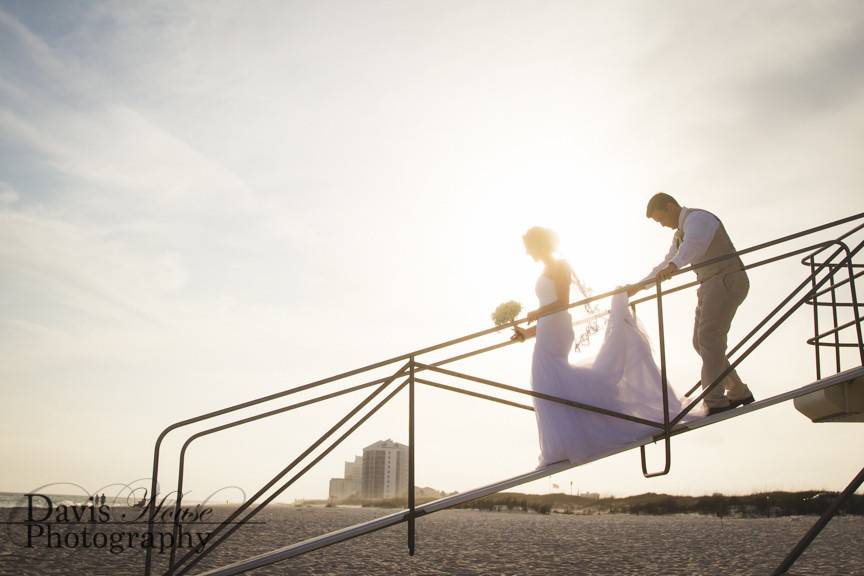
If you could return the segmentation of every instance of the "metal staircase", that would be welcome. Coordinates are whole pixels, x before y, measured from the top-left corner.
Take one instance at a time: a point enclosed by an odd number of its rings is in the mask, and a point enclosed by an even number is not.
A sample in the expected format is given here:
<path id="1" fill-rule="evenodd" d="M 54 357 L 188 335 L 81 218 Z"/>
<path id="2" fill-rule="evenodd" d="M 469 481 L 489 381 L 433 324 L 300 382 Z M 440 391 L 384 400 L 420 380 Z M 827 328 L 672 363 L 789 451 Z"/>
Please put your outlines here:
<path id="1" fill-rule="evenodd" d="M 320 380 L 174 423 L 161 432 L 155 444 L 148 516 L 148 534 L 153 534 L 157 508 L 160 445 L 171 431 L 332 383 L 348 383 L 350 378 L 368 376 L 387 368 L 390 374 L 268 411 L 201 430 L 189 436 L 181 448 L 172 528 L 175 544 L 179 532 L 185 458 L 188 447 L 195 439 L 357 391 L 371 389 L 367 396 L 213 530 L 201 551 L 191 550 L 178 559 L 173 546 L 166 575 L 188 575 L 197 564 L 333 450 L 382 407 L 403 390 L 408 389 L 408 509 L 345 528 L 198 574 L 227 575 L 248 571 L 403 522 L 407 524 L 409 554 L 414 554 L 415 518 L 438 511 L 575 467 L 569 461 L 563 461 L 488 485 L 416 506 L 414 496 L 414 393 L 417 385 L 432 386 L 533 412 L 533 406 L 431 380 L 439 375 L 479 384 L 651 426 L 658 432 L 630 445 L 596 456 L 592 461 L 640 447 L 643 475 L 650 477 L 667 474 L 671 467 L 671 437 L 750 413 L 790 400 L 812 407 L 821 415 L 826 411 L 818 405 L 828 393 L 842 388 L 842 399 L 854 397 L 848 390 L 860 392 L 864 385 L 864 343 L 856 282 L 864 273 L 864 264 L 855 260 L 864 245 L 864 212 L 741 250 L 737 256 L 758 255 L 765 257 L 744 266 L 749 270 L 799 256 L 808 271 L 803 280 L 728 353 L 731 366 L 676 414 L 670 414 L 667 400 L 666 351 L 663 321 L 663 300 L 667 295 L 694 287 L 695 281 L 664 290 L 658 279 L 655 293 L 629 303 L 635 312 L 638 304 L 655 301 L 658 315 L 658 335 L 664 418 L 657 422 L 524 389 L 446 368 L 442 366 L 513 345 L 509 340 L 435 361 L 425 360 L 430 355 L 528 321 L 522 318 L 502 327 L 491 328 Z M 683 417 L 794 313 L 806 305 L 812 307 L 814 335 L 806 341 L 815 349 L 816 380 L 806 385 L 731 411 L 684 423 Z M 863 469 L 783 562 L 774 574 L 783 574 L 864 480 Z M 663 468 L 649 473 L 644 446 L 662 440 L 665 456 Z M 831 405 L 834 420 L 864 421 L 858 403 Z M 788 246 L 818 234 L 843 228 L 837 236 L 768 256 L 772 248 Z M 570 309 L 608 298 L 624 287 L 569 304 Z M 822 348 L 832 351 L 834 374 L 823 376 Z M 842 348 L 857 350 L 853 368 L 841 369 Z M 677 271 L 677 275 L 736 256 L 731 254 Z M 820 307 L 831 311 L 830 327 L 820 329 Z M 147 547 L 144 574 L 148 576 L 153 569 L 152 549 Z M 855 332 L 853 341 L 841 341 L 841 334 Z M 688 393 L 689 398 L 700 386 L 699 382 Z M 359 419 L 339 433 L 356 415 Z M 843 312 L 852 319 L 841 323 Z M 300 465 L 324 446 L 307 464 Z"/>

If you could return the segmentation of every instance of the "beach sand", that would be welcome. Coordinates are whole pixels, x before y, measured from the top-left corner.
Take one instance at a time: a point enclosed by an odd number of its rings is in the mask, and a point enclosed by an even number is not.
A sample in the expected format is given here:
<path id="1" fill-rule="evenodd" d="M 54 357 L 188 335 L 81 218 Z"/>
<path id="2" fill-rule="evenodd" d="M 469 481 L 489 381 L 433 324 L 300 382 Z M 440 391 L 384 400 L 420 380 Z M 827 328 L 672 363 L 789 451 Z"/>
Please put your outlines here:
<path id="1" fill-rule="evenodd" d="M 752 519 L 722 519 L 704 516 L 573 515 L 447 510 L 417 519 L 416 556 L 408 556 L 405 523 L 248 573 L 261 575 L 306 574 L 319 575 L 400 574 L 725 575 L 761 575 L 770 573 L 817 518 L 795 517 Z M 394 511 L 381 509 L 298 507 L 270 506 L 255 518 L 259 524 L 244 526 L 191 572 L 218 566 Z M 45 548 L 44 539 L 34 538 L 32 549 L 14 544 L 26 542 L 26 526 L 7 523 L 0 539 L 0 575 L 105 575 L 118 576 L 143 574 L 144 553 L 138 546 L 113 554 L 106 548 L 82 547 Z M 840 517 L 833 520 L 789 573 L 800 575 L 864 575 L 864 517 Z M 144 524 L 99 524 L 51 525 L 55 531 L 124 532 L 144 533 Z M 167 553 L 154 552 L 158 575 L 167 567 Z M 196 524 L 187 528 L 190 532 L 207 532 L 213 525 Z M 14 509 L 1 509 L 0 520 L 9 522 Z M 216 507 L 216 519 L 225 518 L 231 509 Z M 118 519 L 124 510 L 112 509 L 112 519 Z M 23 520 L 26 512 L 20 509 L 16 520 Z"/>

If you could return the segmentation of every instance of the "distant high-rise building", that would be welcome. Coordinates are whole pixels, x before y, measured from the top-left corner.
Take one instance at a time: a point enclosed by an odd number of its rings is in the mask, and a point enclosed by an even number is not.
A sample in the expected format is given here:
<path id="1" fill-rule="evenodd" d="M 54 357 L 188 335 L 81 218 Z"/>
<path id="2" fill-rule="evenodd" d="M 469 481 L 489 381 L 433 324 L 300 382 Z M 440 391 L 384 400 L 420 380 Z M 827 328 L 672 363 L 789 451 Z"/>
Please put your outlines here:
<path id="1" fill-rule="evenodd" d="M 408 446 L 386 439 L 365 447 L 362 456 L 356 456 L 353 462 L 347 460 L 344 464 L 344 478 L 330 478 L 329 497 L 332 501 L 339 501 L 354 497 L 367 499 L 400 497 L 407 494 L 408 462 Z"/>
<path id="2" fill-rule="evenodd" d="M 362 460 L 362 485 L 361 494 L 363 498 L 392 498 L 406 495 L 408 486 L 408 446 L 388 439 L 376 442 L 364 448 Z"/>

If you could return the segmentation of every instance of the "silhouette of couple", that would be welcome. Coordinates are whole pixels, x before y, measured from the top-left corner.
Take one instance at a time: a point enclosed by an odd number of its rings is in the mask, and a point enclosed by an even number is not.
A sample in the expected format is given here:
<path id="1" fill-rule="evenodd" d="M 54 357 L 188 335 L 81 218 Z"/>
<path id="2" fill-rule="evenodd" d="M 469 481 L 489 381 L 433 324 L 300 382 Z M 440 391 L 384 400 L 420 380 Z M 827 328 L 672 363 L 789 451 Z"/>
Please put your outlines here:
<path id="1" fill-rule="evenodd" d="M 683 268 L 693 265 L 699 284 L 692 343 L 702 359 L 701 386 L 707 388 L 730 367 L 726 355 L 727 335 L 736 311 L 748 293 L 749 281 L 740 258 L 733 256 L 735 249 L 721 221 L 709 211 L 684 207 L 668 194 L 658 192 L 647 203 L 646 216 L 675 231 L 669 253 L 644 279 L 614 294 L 604 339 L 595 358 L 572 365 L 567 358 L 575 340 L 573 320 L 567 308 L 573 283 L 581 290 L 582 285 L 565 260 L 556 256 L 557 237 L 550 229 L 533 227 L 523 237 L 526 253 L 545 265 L 535 287 L 540 307 L 528 313 L 529 328 L 514 327 L 514 339 L 536 338 L 532 359 L 531 384 L 535 391 L 657 422 L 663 420 L 661 376 L 652 354 L 649 340 L 630 312 L 627 299 L 658 280 L 664 281 Z M 534 397 L 541 451 L 539 467 L 563 460 L 580 463 L 659 432 L 656 427 Z M 684 421 L 724 411 L 753 402 L 753 394 L 732 369 L 724 378 L 703 397 L 705 407 L 689 412 Z M 669 411 L 672 417 L 681 410 L 683 399 L 670 386 Z"/>

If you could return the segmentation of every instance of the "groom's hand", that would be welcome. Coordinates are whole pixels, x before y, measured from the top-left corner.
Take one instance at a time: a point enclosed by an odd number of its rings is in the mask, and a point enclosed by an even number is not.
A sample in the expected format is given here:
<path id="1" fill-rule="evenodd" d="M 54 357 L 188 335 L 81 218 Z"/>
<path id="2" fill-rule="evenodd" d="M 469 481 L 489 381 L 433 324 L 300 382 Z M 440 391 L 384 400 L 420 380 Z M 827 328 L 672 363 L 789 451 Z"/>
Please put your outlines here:
<path id="1" fill-rule="evenodd" d="M 657 278 L 661 281 L 665 281 L 671 278 L 671 277 L 678 269 L 675 264 L 670 262 L 666 267 L 657 274 Z"/>
<path id="2" fill-rule="evenodd" d="M 643 287 L 642 285 L 636 284 L 638 285 L 631 285 L 627 290 L 628 297 L 632 297 L 644 288 Z"/>

